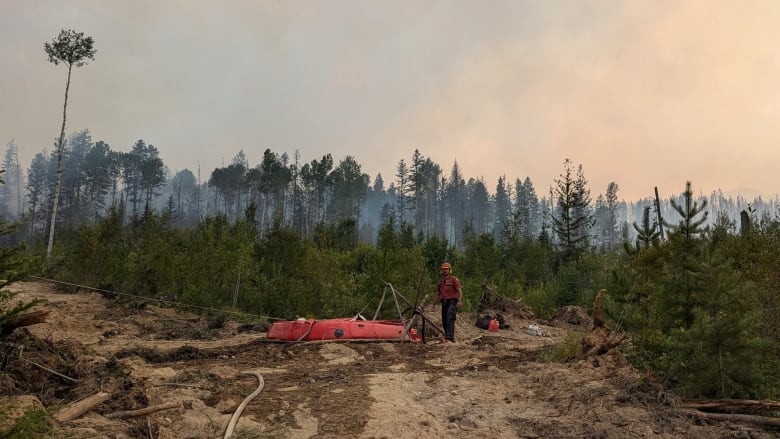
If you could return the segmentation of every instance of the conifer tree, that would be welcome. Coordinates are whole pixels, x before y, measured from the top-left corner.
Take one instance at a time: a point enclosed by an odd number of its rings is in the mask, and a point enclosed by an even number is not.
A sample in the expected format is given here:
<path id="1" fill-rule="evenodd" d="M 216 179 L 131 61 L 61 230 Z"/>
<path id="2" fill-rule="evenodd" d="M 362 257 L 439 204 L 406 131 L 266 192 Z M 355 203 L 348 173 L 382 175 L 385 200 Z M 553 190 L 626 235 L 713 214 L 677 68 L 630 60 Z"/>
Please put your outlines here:
<path id="1" fill-rule="evenodd" d="M 396 174 L 397 204 L 398 207 L 397 212 L 399 216 L 398 221 L 399 224 L 406 222 L 407 215 L 407 211 L 414 207 L 410 202 L 412 191 L 412 177 L 410 169 L 404 159 L 401 159 L 396 167 Z"/>
<path id="2" fill-rule="evenodd" d="M 330 174 L 333 168 L 333 159 L 331 154 L 326 154 L 319 160 L 313 160 L 309 163 L 303 165 L 300 174 L 302 183 L 308 203 L 305 225 L 307 232 L 313 229 L 314 225 L 325 220 L 325 209 L 329 198 L 332 187 L 332 180 Z"/>
<path id="3" fill-rule="evenodd" d="M 594 224 L 590 210 L 590 196 L 586 181 L 580 165 L 575 178 L 572 171 L 572 162 L 567 158 L 564 163 L 564 172 L 560 175 L 560 179 L 555 180 L 556 185 L 553 189 L 556 202 L 556 209 L 551 216 L 551 223 L 553 231 L 558 239 L 558 244 L 562 248 L 564 260 L 576 260 L 589 245 L 588 237 L 590 228 Z"/>
<path id="4" fill-rule="evenodd" d="M 530 177 L 526 177 L 524 181 L 516 178 L 515 185 L 515 200 L 512 221 L 512 228 L 515 234 L 524 240 L 530 240 L 536 237 L 539 232 L 541 232 L 542 225 L 539 220 L 540 212 L 539 200 Z"/>
<path id="5" fill-rule="evenodd" d="M 501 176 L 498 180 L 496 187 L 496 192 L 494 198 L 495 210 L 494 217 L 493 232 L 495 240 L 500 240 L 504 234 L 505 229 L 509 229 L 511 220 L 511 195 L 505 177 Z"/>
<path id="6" fill-rule="evenodd" d="M 620 187 L 614 182 L 610 182 L 607 187 L 606 194 L 597 196 L 594 215 L 599 225 L 599 238 L 601 242 L 601 246 L 606 249 L 612 249 L 619 241 L 618 208 L 618 204 L 617 193 Z"/>
<path id="7" fill-rule="evenodd" d="M 699 271 L 699 264 L 702 250 L 703 238 L 707 228 L 703 227 L 709 213 L 705 210 L 707 203 L 705 199 L 701 204 L 694 200 L 690 182 L 686 182 L 686 191 L 682 195 L 682 204 L 671 199 L 671 205 L 680 216 L 679 221 L 675 224 L 663 222 L 669 231 L 668 238 L 668 245 L 671 256 L 669 263 L 669 274 L 661 289 L 660 301 L 667 327 L 676 327 L 689 328 L 694 319 L 693 308 L 700 293 L 693 281 L 693 273 Z"/>
<path id="8" fill-rule="evenodd" d="M 360 219 L 360 208 L 366 198 L 368 190 L 369 176 L 363 173 L 360 166 L 352 156 L 346 156 L 331 173 L 333 196 L 327 207 L 328 217 L 334 222 L 341 222 L 352 219 L 356 222 Z"/>
<path id="9" fill-rule="evenodd" d="M 660 244 L 660 231 L 657 224 L 651 221 L 651 207 L 647 205 L 644 209 L 642 219 L 641 226 L 634 222 L 633 226 L 637 234 L 635 244 L 636 250 L 639 251 L 649 248 L 651 246 L 656 246 Z M 630 245 L 627 241 L 627 244 L 626 250 L 631 252 Z"/>
<path id="10" fill-rule="evenodd" d="M 703 261 L 700 265 L 700 271 L 693 274 L 693 281 L 701 293 L 692 304 L 693 322 L 684 330 L 672 329 L 671 373 L 685 393 L 696 396 L 723 398 L 751 398 L 760 397 L 771 350 L 769 341 L 759 336 L 757 322 L 760 322 L 758 299 L 753 286 L 741 280 L 739 273 L 732 268 L 727 260 L 719 255 L 713 242 L 702 256 Z"/>
<path id="11" fill-rule="evenodd" d="M 445 200 L 446 210 L 449 215 L 449 230 L 446 235 L 451 242 L 455 243 L 456 246 L 462 244 L 462 235 L 466 220 L 464 207 L 467 201 L 466 186 L 466 182 L 461 171 L 459 164 L 455 161 L 451 169 L 450 174 L 445 187 Z"/>
<path id="12" fill-rule="evenodd" d="M 705 199 L 700 204 L 694 200 L 689 181 L 679 203 L 672 200 L 672 207 L 681 216 L 677 224 L 665 223 L 669 230 L 668 241 L 662 246 L 666 259 L 662 277 L 657 282 L 650 317 L 657 316 L 656 337 L 635 340 L 646 349 L 645 355 L 655 368 L 665 373 L 672 384 L 687 395 L 725 398 L 761 396 L 771 353 L 769 342 L 761 337 L 757 324 L 760 322 L 757 289 L 742 278 L 718 248 L 724 240 L 710 238 L 704 225 L 707 216 Z"/>
<path id="13" fill-rule="evenodd" d="M 471 222 L 475 232 L 480 234 L 489 232 L 491 226 L 488 215 L 490 208 L 490 196 L 484 184 L 481 180 L 472 178 L 467 182 L 466 189 L 467 199 L 464 207 L 466 219 Z"/>
<path id="14" fill-rule="evenodd" d="M 436 230 L 436 210 L 441 208 L 439 201 L 441 171 L 440 167 L 429 158 L 426 158 L 416 149 L 413 155 L 409 172 L 410 200 L 410 208 L 413 212 L 413 222 L 416 233 L 427 236 Z"/>

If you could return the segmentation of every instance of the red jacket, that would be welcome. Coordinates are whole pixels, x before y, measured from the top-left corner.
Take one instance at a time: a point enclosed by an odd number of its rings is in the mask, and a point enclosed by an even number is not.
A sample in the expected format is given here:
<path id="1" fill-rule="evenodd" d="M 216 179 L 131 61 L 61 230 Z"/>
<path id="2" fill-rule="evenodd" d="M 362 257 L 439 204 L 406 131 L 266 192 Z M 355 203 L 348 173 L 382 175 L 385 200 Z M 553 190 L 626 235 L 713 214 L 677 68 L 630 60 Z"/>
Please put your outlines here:
<path id="1" fill-rule="evenodd" d="M 437 290 L 439 295 L 439 300 L 456 299 L 460 299 L 461 285 L 458 278 L 451 274 L 441 278 L 437 286 Z"/>

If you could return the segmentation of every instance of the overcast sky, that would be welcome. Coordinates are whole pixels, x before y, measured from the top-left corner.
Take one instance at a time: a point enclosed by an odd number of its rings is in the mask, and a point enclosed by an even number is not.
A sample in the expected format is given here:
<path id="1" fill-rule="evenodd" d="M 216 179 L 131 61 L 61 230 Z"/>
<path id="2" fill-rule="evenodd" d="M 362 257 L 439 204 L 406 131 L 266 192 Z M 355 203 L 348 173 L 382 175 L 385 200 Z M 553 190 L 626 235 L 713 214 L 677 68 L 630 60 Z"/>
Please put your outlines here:
<path id="1" fill-rule="evenodd" d="M 105 140 L 114 150 L 127 151 L 138 138 L 156 146 L 171 171 L 200 168 L 204 178 L 243 149 L 252 165 L 259 163 L 266 147 L 278 153 L 299 151 L 303 163 L 331 152 L 337 161 L 352 154 L 373 179 L 380 172 L 388 185 L 401 158 L 408 162 L 415 148 L 449 172 L 455 160 L 466 177 L 482 177 L 492 193 L 499 177 L 530 179 L 544 196 L 567 158 L 582 165 L 594 198 L 613 180 L 620 186 L 619 197 L 631 201 L 650 196 L 657 185 L 662 196 L 681 193 L 689 179 L 697 193 L 720 189 L 729 194 L 774 196 L 780 192 L 780 2 L 775 0 L 705 1 L 424 0 L 197 1 L 193 0 L 0 0 L 0 148 L 14 138 L 25 169 L 35 153 L 51 147 L 60 130 L 66 67 L 48 63 L 42 45 L 68 27 L 95 38 L 96 60 L 73 71 L 66 133 L 89 128 L 94 140 Z"/>

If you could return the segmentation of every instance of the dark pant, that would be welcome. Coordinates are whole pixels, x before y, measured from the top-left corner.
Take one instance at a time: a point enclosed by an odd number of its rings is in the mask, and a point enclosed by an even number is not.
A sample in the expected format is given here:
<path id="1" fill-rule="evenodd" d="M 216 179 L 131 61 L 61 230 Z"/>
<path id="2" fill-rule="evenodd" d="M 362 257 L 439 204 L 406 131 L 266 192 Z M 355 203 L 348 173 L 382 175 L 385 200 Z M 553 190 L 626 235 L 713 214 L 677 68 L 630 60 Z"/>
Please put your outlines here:
<path id="1" fill-rule="evenodd" d="M 457 299 L 447 299 L 442 301 L 442 323 L 445 334 L 445 338 L 450 341 L 455 341 L 455 325 L 457 310 Z"/>

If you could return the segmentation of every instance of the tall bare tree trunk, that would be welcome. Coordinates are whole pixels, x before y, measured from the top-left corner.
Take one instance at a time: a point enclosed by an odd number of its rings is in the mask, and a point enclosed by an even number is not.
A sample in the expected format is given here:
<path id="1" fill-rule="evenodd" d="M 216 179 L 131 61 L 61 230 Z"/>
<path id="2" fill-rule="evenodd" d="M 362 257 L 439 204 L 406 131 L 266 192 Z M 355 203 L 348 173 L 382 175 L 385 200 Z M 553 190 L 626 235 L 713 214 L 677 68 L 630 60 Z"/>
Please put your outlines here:
<path id="1" fill-rule="evenodd" d="M 68 65 L 68 72 L 63 110 L 63 118 L 60 135 L 58 140 L 57 153 L 57 173 L 55 191 L 52 211 L 50 229 L 46 256 L 48 260 L 51 256 L 53 246 L 55 230 L 56 219 L 58 208 L 61 187 L 63 147 L 66 122 L 66 113 L 72 65 Z"/>
<path id="2" fill-rule="evenodd" d="M 661 213 L 660 202 L 658 191 L 657 187 L 654 187 L 655 195 L 655 204 L 657 216 L 658 223 L 660 232 L 660 236 L 662 241 L 665 239 L 663 227 L 663 221 Z"/>
<path id="3" fill-rule="evenodd" d="M 21 218 L 23 212 L 22 207 L 21 183 L 22 178 L 21 173 L 21 168 L 17 154 L 16 161 L 16 166 L 17 174 L 16 172 L 17 184 L 17 218 Z"/>

